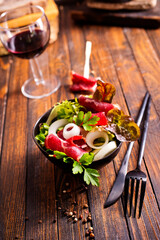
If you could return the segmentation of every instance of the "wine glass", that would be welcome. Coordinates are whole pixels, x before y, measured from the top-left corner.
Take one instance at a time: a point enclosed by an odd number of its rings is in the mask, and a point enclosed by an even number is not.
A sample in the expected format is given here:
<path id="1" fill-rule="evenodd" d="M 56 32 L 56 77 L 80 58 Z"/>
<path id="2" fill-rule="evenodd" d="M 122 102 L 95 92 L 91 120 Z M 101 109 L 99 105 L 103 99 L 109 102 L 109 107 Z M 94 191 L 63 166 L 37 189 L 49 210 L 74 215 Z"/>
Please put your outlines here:
<path id="1" fill-rule="evenodd" d="M 43 8 L 39 6 L 33 5 L 29 5 L 20 9 L 18 8 L 5 12 L 0 15 L 0 38 L 5 48 L 12 54 L 20 58 L 25 59 L 29 59 L 32 75 L 30 79 L 26 80 L 21 89 L 23 95 L 29 98 L 36 99 L 48 96 L 54 92 L 59 88 L 60 84 L 56 77 L 48 79 L 44 79 L 43 74 L 40 68 L 37 57 L 45 50 L 49 42 L 50 36 L 50 27 L 49 22 Z"/>

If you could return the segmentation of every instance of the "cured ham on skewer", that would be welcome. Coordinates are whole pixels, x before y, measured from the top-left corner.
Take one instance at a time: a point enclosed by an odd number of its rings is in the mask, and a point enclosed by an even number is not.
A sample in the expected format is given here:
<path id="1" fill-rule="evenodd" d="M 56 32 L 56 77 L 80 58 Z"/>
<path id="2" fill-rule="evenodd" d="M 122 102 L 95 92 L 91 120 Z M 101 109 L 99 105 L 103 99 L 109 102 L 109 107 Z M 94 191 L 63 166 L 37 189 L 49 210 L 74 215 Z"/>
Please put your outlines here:
<path id="1" fill-rule="evenodd" d="M 95 100 L 96 99 L 86 97 L 82 95 L 80 95 L 78 99 L 78 100 L 80 104 L 81 105 L 85 107 L 88 111 L 97 112 L 105 112 L 105 114 L 107 114 L 109 110 L 117 108 L 117 105 L 115 108 L 115 105 L 107 102 L 102 102 Z"/>

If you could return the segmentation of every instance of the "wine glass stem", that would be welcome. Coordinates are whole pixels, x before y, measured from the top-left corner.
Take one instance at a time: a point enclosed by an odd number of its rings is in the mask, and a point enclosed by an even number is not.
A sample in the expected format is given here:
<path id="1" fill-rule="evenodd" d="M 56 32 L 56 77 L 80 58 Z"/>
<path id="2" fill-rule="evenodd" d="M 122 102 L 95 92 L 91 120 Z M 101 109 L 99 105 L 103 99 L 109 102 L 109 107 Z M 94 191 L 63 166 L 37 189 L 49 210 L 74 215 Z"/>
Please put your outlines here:
<path id="1" fill-rule="evenodd" d="M 36 84 L 36 85 L 43 84 L 44 82 L 42 71 L 40 69 L 39 64 L 36 58 L 31 59 L 29 60 L 31 68 L 32 73 L 34 78 L 34 80 Z"/>

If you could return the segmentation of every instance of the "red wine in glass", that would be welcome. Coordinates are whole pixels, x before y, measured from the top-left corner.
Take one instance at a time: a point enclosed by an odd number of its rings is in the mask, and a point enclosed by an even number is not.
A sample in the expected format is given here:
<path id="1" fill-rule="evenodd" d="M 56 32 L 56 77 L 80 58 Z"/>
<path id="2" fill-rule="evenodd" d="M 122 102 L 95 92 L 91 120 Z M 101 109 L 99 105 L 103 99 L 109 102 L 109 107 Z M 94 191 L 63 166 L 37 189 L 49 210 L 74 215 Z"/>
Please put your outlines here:
<path id="1" fill-rule="evenodd" d="M 21 58 L 28 59 L 36 57 L 40 55 L 45 49 L 48 44 L 49 40 L 49 38 L 45 36 L 48 34 L 44 31 L 39 29 L 36 29 L 31 32 L 29 30 L 21 32 L 16 34 L 7 40 L 6 47 L 9 52 Z"/>
<path id="2" fill-rule="evenodd" d="M 26 81 L 24 83 L 21 89 L 23 95 L 29 98 L 36 99 L 48 96 L 54 92 L 58 89 L 60 85 L 60 81 L 54 76 L 49 75 L 49 68 L 47 62 L 49 60 L 43 60 L 45 61 L 43 65 L 40 65 L 37 57 L 44 51 L 47 46 L 49 42 L 50 36 L 50 25 L 46 15 L 43 8 L 39 6 L 35 5 L 26 5 L 24 9 L 18 8 L 5 12 L 0 15 L 0 38 L 4 46 L 9 52 L 18 57 L 25 59 L 29 59 L 31 70 L 32 76 Z M 46 70 L 42 71 L 43 66 L 46 66 Z"/>

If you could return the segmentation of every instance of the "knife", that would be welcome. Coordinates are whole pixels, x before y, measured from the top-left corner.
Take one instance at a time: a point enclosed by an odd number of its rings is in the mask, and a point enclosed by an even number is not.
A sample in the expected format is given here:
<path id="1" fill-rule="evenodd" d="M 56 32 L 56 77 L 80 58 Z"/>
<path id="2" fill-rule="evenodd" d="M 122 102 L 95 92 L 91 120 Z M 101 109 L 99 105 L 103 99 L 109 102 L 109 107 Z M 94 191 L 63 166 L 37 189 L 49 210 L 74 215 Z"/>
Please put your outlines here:
<path id="1" fill-rule="evenodd" d="M 123 192 L 125 181 L 125 179 L 127 172 L 128 165 L 129 159 L 134 142 L 130 142 L 128 146 L 128 148 L 123 160 L 119 171 L 115 181 L 111 190 L 105 202 L 104 207 L 105 208 L 106 208 L 112 205 L 119 199 Z M 147 91 L 144 98 L 140 109 L 139 112 L 136 123 L 139 127 L 140 125 L 145 111 L 149 96 L 149 92 Z"/>

